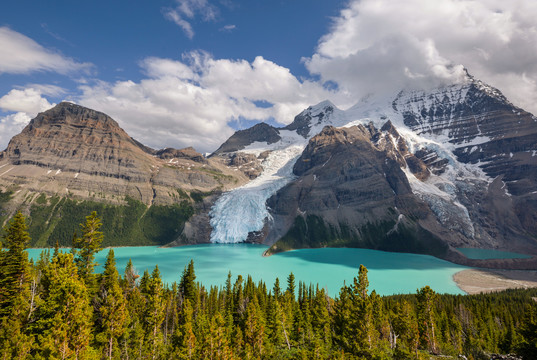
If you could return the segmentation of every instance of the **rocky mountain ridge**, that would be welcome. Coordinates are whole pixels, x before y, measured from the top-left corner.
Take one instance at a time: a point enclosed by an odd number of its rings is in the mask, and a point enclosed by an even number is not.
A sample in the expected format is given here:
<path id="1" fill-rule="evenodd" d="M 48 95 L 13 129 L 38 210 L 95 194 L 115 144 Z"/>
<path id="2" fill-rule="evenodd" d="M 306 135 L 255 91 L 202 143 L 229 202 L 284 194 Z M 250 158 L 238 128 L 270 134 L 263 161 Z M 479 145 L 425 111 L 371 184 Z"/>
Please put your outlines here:
<path id="1" fill-rule="evenodd" d="M 250 129 L 248 138 L 237 132 L 233 141 L 242 145 L 240 149 L 229 149 L 228 157 L 239 153 L 258 154 L 264 151 L 278 152 L 292 144 L 304 147 L 300 157 L 288 158 L 293 170 L 285 185 L 274 192 L 267 202 L 268 211 L 264 225 L 253 230 L 244 240 L 262 242 L 272 245 L 271 252 L 301 247 L 336 246 L 355 246 L 430 253 L 464 263 L 455 247 L 481 247 L 537 253 L 537 232 L 535 228 L 537 212 L 537 157 L 537 118 L 513 105 L 497 90 L 468 75 L 463 83 L 426 91 L 402 91 L 390 97 L 368 97 L 345 112 L 326 101 L 302 111 L 288 127 L 270 129 L 265 125 L 263 132 L 277 133 L 280 139 L 261 140 L 262 134 Z M 214 206 L 211 222 L 216 223 L 233 212 L 242 212 L 230 206 L 228 210 Z M 231 199 L 234 195 L 238 199 L 246 195 L 237 189 L 225 195 Z M 402 228 L 411 229 L 394 235 L 393 228 L 402 224 Z M 410 189 L 405 201 L 401 201 L 401 189 Z M 388 163 L 397 165 L 398 170 L 387 171 L 385 167 Z M 404 175 L 394 190 L 390 181 L 401 178 L 400 174 Z M 211 241 L 226 242 L 230 239 L 224 235 Z"/>
<path id="2" fill-rule="evenodd" d="M 36 117 L 0 154 L 0 216 L 3 221 L 18 208 L 32 214 L 44 206 L 55 214 L 60 206 L 56 198 L 73 199 L 75 205 L 88 201 L 137 209 L 138 223 L 149 216 L 179 222 L 169 232 L 161 233 L 161 239 L 175 240 L 167 245 L 216 242 L 258 242 L 270 245 L 269 253 L 304 247 L 348 246 L 432 254 L 455 262 L 476 266 L 531 267 L 534 260 L 490 261 L 484 263 L 465 258 L 456 247 L 483 247 L 537 254 L 537 118 L 512 104 L 497 90 L 468 75 L 464 82 L 426 91 L 407 90 L 387 96 L 364 98 L 348 110 L 341 110 L 328 100 L 301 111 L 288 126 L 277 128 L 262 123 L 236 133 L 208 158 L 191 148 L 154 150 L 129 137 L 114 120 L 99 112 L 69 103 L 62 103 Z M 59 214 L 43 218 L 42 229 L 54 223 Z"/>

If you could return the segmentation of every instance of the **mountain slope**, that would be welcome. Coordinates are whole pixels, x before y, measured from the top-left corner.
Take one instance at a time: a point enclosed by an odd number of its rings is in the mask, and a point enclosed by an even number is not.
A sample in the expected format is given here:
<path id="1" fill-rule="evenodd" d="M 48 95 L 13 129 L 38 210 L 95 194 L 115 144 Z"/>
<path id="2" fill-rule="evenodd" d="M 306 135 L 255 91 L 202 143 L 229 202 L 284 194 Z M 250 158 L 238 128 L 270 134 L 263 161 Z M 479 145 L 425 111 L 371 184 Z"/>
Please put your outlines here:
<path id="1" fill-rule="evenodd" d="M 290 146 L 306 148 L 300 157 L 291 157 L 281 168 L 286 181 L 280 181 L 266 204 L 264 198 L 250 196 L 240 210 L 232 204 L 246 195 L 239 188 L 226 194 L 226 205 L 215 205 L 211 212 L 211 222 L 225 229 L 235 213 L 254 213 L 265 218 L 264 222 L 251 227 L 242 226 L 240 237 L 213 233 L 212 241 L 229 242 L 252 240 L 274 245 L 271 251 L 300 247 L 331 246 L 360 246 L 392 250 L 425 252 L 452 259 L 460 256 L 455 247 L 481 247 L 514 250 L 535 254 L 537 250 L 537 176 L 537 118 L 513 105 L 497 90 L 468 75 L 464 82 L 426 91 L 402 91 L 391 96 L 366 98 L 344 112 L 328 101 L 304 110 L 288 127 L 273 130 L 282 138 L 262 141 L 259 136 L 247 138 L 236 132 L 234 141 L 242 143 L 240 148 L 231 149 L 227 156 L 240 152 L 254 154 L 283 152 Z M 400 243 L 393 241 L 396 223 L 402 229 L 396 237 Z M 282 170 L 293 166 L 292 174 Z M 392 163 L 396 168 L 386 169 Z"/>
<path id="2" fill-rule="evenodd" d="M 108 244 L 120 241 L 124 244 L 166 243 L 172 241 L 182 230 L 182 224 L 190 215 L 201 199 L 199 194 L 221 191 L 247 181 L 247 176 L 228 167 L 216 160 L 208 160 L 191 148 L 179 150 L 167 149 L 156 151 L 145 146 L 130 137 L 115 121 L 105 114 L 64 101 L 51 109 L 37 115 L 21 133 L 12 138 L 6 150 L 0 153 L 0 190 L 8 199 L 1 204 L 0 220 L 5 221 L 19 208 L 31 215 L 39 214 L 31 228 L 31 235 L 40 237 L 39 245 L 53 245 L 56 240 L 66 244 L 70 239 L 81 218 L 94 208 L 108 213 L 111 218 L 103 220 L 125 229 L 126 233 L 119 232 Z M 158 216 L 171 220 L 169 224 L 160 223 L 162 229 L 152 226 L 149 218 Z M 129 233 L 128 226 L 140 229 L 137 234 Z M 60 231 L 65 224 L 68 229 Z"/>

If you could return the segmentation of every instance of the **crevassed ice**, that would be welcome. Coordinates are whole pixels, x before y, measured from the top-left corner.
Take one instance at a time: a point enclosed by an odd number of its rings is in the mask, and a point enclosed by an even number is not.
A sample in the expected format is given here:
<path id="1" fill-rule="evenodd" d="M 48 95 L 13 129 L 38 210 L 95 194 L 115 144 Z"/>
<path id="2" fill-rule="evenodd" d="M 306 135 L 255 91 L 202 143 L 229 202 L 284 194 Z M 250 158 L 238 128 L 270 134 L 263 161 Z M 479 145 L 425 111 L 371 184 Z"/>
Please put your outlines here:
<path id="1" fill-rule="evenodd" d="M 264 170 L 260 176 L 243 186 L 232 190 L 222 195 L 216 202 L 210 212 L 210 223 L 213 229 L 211 235 L 211 242 L 218 243 L 236 243 L 246 241 L 249 232 L 262 230 L 265 218 L 270 216 L 266 207 L 266 200 L 294 178 L 292 171 L 294 164 L 304 149 L 305 144 L 287 146 L 286 148 L 273 150 L 262 165 Z"/>

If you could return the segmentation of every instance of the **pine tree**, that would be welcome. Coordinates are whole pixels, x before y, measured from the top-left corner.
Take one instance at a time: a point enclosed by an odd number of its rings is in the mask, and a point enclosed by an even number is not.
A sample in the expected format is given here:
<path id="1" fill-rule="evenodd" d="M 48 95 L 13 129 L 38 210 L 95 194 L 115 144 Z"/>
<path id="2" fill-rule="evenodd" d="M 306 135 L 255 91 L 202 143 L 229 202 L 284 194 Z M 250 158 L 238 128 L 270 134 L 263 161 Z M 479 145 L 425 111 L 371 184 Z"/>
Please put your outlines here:
<path id="1" fill-rule="evenodd" d="M 284 347 L 290 348 L 284 332 L 283 315 L 282 309 L 280 304 L 276 297 L 272 297 L 269 301 L 267 319 L 267 334 L 268 334 L 270 343 L 274 345 L 277 350 Z"/>
<path id="2" fill-rule="evenodd" d="M 279 298 L 281 295 L 281 291 L 280 284 L 278 276 L 275 280 L 273 288 L 273 297 L 274 295 L 275 299 L 279 299 Z"/>
<path id="3" fill-rule="evenodd" d="M 0 318 L 10 314 L 15 300 L 18 295 L 29 283 L 30 272 L 28 258 L 28 254 L 25 250 L 30 241 L 25 218 L 21 212 L 17 212 L 15 216 L 4 229 L 5 234 L 1 245 L 8 250 L 2 252 L 0 259 Z"/>
<path id="4" fill-rule="evenodd" d="M 524 318 L 520 331 L 520 335 L 522 336 L 522 340 L 517 349 L 517 354 L 521 355 L 524 360 L 528 359 L 532 360 L 537 359 L 537 306 L 533 305 L 526 311 Z"/>
<path id="5" fill-rule="evenodd" d="M 287 280 L 287 287 L 286 292 L 290 294 L 292 299 L 294 300 L 295 296 L 295 277 L 293 273 L 291 272 L 288 277 Z"/>
<path id="6" fill-rule="evenodd" d="M 409 359 L 413 357 L 417 357 L 417 351 L 419 343 L 419 335 L 416 318 L 415 319 L 414 311 L 408 301 L 402 300 L 401 302 L 397 303 L 392 323 L 393 332 L 392 335 L 392 345 L 395 349 L 395 354 L 397 359 Z"/>
<path id="7" fill-rule="evenodd" d="M 76 261 L 79 271 L 79 275 L 86 283 L 88 290 L 92 293 L 96 290 L 95 277 L 93 270 L 98 264 L 94 262 L 95 254 L 102 249 L 101 245 L 104 237 L 102 232 L 99 230 L 102 225 L 101 221 L 94 210 L 88 217 L 87 215 L 85 224 L 80 224 L 82 236 L 73 238 L 73 248 L 78 249 Z"/>
<path id="8" fill-rule="evenodd" d="M 244 328 L 244 332 L 245 344 L 249 345 L 253 358 L 261 358 L 265 352 L 265 324 L 264 317 L 259 307 L 257 297 L 254 296 L 247 306 Z"/>
<path id="9" fill-rule="evenodd" d="M 144 314 L 143 324 L 145 332 L 145 342 L 147 350 L 147 355 L 152 359 L 159 358 L 162 348 L 163 340 L 163 336 L 160 328 L 164 318 L 164 309 L 163 286 L 158 265 L 157 265 L 152 274 L 148 284 L 148 291 L 146 295 L 146 306 Z"/>
<path id="10" fill-rule="evenodd" d="M 356 334 L 353 342 L 351 340 L 353 352 L 363 354 L 369 354 L 375 342 L 376 338 L 374 334 L 372 307 L 372 303 L 368 293 L 368 289 L 369 283 L 367 274 L 368 270 L 365 266 L 360 265 L 358 277 L 353 279 L 352 300 L 352 307 L 355 315 L 351 321 L 350 326 Z"/>
<path id="11" fill-rule="evenodd" d="M 128 318 L 126 303 L 125 299 L 119 284 L 119 276 L 115 264 L 114 252 L 112 248 L 108 254 L 103 274 L 101 280 L 97 308 L 97 315 L 100 331 L 99 336 L 105 344 L 103 356 L 109 359 L 116 358 L 120 358 L 121 351 L 118 347 L 118 339 L 124 334 L 126 330 L 125 326 Z"/>
<path id="12" fill-rule="evenodd" d="M 85 354 L 91 352 L 89 345 L 91 334 L 91 323 L 92 313 L 85 283 L 79 278 L 77 268 L 74 263 L 72 254 L 60 254 L 52 260 L 52 262 L 45 272 L 43 280 L 44 290 L 44 304 L 38 310 L 36 329 L 38 334 L 40 353 L 46 358 L 81 358 Z"/>
<path id="13" fill-rule="evenodd" d="M 193 309 L 191 305 L 190 300 L 186 299 L 183 304 L 181 316 L 180 326 L 176 328 L 173 338 L 173 355 L 182 359 L 193 359 L 195 356 L 197 348 L 197 341 L 194 330 L 194 326 Z"/>
<path id="14" fill-rule="evenodd" d="M 179 290 L 181 293 L 184 299 L 188 299 L 191 303 L 194 308 L 196 307 L 197 290 L 195 281 L 196 277 L 194 269 L 194 264 L 193 260 L 190 260 L 189 265 L 184 269 L 179 286 Z"/>
<path id="15" fill-rule="evenodd" d="M 25 218 L 19 211 L 4 230 L 5 234 L 0 249 L 4 246 L 8 251 L 0 251 L 0 357 L 5 358 L 22 359 L 27 357 L 30 351 L 33 337 L 27 333 L 26 328 L 31 317 L 37 301 L 35 284 L 35 276 L 33 276 L 28 258 L 28 254 L 25 249 L 30 240 L 27 230 Z"/>
<path id="16" fill-rule="evenodd" d="M 435 330 L 434 315 L 434 307 L 433 307 L 436 296 L 436 294 L 428 285 L 418 290 L 417 294 L 418 308 L 418 325 L 420 337 L 420 343 L 423 348 L 435 354 L 438 352 Z"/>

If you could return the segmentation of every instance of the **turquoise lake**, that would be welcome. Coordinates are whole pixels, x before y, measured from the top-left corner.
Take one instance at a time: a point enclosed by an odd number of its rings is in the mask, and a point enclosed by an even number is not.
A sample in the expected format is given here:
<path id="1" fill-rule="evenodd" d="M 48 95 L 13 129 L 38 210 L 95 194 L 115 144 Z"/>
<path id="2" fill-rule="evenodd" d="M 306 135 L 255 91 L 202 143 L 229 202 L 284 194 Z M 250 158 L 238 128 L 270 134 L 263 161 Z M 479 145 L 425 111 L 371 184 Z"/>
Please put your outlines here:
<path id="1" fill-rule="evenodd" d="M 295 250 L 267 257 L 261 255 L 268 248 L 262 245 L 242 244 L 207 244 L 170 248 L 148 247 L 126 247 L 114 248 L 118 271 L 122 274 L 130 257 L 140 276 L 147 269 L 151 272 L 157 263 L 164 282 L 170 284 L 179 280 L 184 267 L 193 259 L 197 278 L 207 289 L 212 285 L 223 286 L 230 270 L 234 281 L 239 274 L 245 277 L 250 274 L 255 282 L 263 280 L 270 290 L 277 276 L 280 280 L 281 287 L 285 288 L 287 277 L 291 271 L 295 275 L 297 286 L 299 281 L 317 284 L 322 288 L 326 288 L 331 296 L 337 296 L 344 282 L 350 284 L 358 272 L 359 265 L 363 263 L 368 269 L 370 290 L 376 290 L 378 294 L 386 295 L 404 293 L 415 293 L 418 288 L 428 285 L 438 293 L 465 294 L 456 285 L 452 278 L 455 273 L 464 269 L 465 267 L 425 255 L 385 252 L 365 249 L 333 248 Z M 104 264 L 109 249 L 105 249 L 96 256 L 97 263 Z M 37 259 L 43 249 L 28 249 L 31 258 Z"/>

